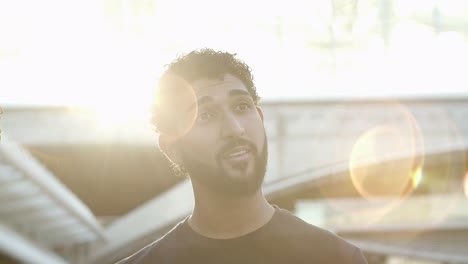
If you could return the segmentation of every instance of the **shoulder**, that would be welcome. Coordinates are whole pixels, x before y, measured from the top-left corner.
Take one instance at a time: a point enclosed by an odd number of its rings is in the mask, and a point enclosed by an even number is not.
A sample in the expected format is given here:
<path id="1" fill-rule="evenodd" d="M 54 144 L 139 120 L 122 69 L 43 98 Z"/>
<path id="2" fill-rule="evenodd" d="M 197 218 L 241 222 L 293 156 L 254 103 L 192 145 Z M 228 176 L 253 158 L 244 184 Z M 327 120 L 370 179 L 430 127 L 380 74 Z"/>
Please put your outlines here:
<path id="1" fill-rule="evenodd" d="M 136 264 L 153 263 L 155 262 L 160 263 L 164 263 L 163 256 L 169 254 L 171 249 L 176 241 L 177 237 L 179 236 L 182 231 L 184 222 L 180 222 L 162 237 L 151 243 L 138 251 L 132 255 L 116 263 L 117 264 Z"/>
<path id="2" fill-rule="evenodd" d="M 293 214 L 287 210 L 279 208 L 276 208 L 277 212 L 276 213 L 275 222 L 276 226 L 287 233 L 294 235 L 302 235 L 305 237 L 309 237 L 322 242 L 328 240 L 329 240 L 335 243 L 339 243 L 344 239 L 342 239 L 333 233 L 328 230 L 319 227 L 304 221 L 300 218 Z M 285 229 L 281 227 L 288 227 Z"/>
<path id="3" fill-rule="evenodd" d="M 306 246 L 308 248 L 313 248 L 315 252 L 321 252 L 322 256 L 332 259 L 338 259 L 344 263 L 363 264 L 367 263 L 360 249 L 337 235 L 328 230 L 316 226 L 306 222 L 288 211 L 283 209 L 277 208 L 278 217 L 276 219 L 277 223 L 277 227 L 285 231 L 286 235 L 294 239 L 292 243 L 298 243 L 300 247 Z"/>

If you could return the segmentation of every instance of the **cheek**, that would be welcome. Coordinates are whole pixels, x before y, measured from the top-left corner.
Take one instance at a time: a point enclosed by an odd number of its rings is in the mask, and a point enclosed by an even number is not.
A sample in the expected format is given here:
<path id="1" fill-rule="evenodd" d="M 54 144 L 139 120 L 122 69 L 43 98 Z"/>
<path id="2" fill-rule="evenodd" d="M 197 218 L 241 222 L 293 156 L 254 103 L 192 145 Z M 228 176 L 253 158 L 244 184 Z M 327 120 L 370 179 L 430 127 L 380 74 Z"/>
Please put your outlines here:
<path id="1" fill-rule="evenodd" d="M 202 134 L 204 135 L 197 136 L 191 135 L 191 137 L 187 137 L 182 140 L 180 146 L 183 153 L 193 159 L 198 160 L 206 160 L 210 158 L 214 157 L 216 152 L 215 145 L 211 136 L 212 135 Z"/>
<path id="2" fill-rule="evenodd" d="M 265 129 L 262 122 L 260 118 L 257 119 L 256 122 L 251 122 L 251 125 L 248 127 L 246 127 L 246 130 L 249 131 L 248 133 L 251 138 L 251 140 L 254 140 L 258 147 L 262 147 L 262 145 L 264 141 L 266 135 L 265 134 Z"/>

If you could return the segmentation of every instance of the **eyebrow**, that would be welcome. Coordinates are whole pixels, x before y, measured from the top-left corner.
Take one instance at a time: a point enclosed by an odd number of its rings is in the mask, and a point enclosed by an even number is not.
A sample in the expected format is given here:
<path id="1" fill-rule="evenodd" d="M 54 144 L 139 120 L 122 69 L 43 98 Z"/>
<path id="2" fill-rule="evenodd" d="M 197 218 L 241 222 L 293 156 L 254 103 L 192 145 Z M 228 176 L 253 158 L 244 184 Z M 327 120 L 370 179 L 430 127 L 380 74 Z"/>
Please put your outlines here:
<path id="1" fill-rule="evenodd" d="M 213 97 L 209 96 L 202 96 L 194 103 L 189 107 L 188 111 L 192 111 L 196 106 L 198 106 L 209 103 L 214 101 Z M 231 90 L 228 95 L 229 98 L 240 96 L 250 96 L 250 93 L 244 90 L 236 89 L 235 90 Z"/>

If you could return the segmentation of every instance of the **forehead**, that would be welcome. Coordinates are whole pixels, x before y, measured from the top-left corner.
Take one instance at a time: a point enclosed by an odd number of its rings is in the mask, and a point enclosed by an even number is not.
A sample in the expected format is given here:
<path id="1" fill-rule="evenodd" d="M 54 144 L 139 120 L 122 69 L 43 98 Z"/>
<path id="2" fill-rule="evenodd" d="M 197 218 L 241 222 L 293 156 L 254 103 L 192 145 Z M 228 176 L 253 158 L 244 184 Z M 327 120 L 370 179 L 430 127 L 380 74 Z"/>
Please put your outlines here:
<path id="1" fill-rule="evenodd" d="M 192 86 L 194 93 L 197 98 L 208 96 L 209 97 L 223 97 L 228 95 L 230 91 L 235 90 L 242 90 L 248 92 L 248 91 L 243 82 L 233 75 L 228 74 L 222 79 L 203 79 L 192 82 Z"/>

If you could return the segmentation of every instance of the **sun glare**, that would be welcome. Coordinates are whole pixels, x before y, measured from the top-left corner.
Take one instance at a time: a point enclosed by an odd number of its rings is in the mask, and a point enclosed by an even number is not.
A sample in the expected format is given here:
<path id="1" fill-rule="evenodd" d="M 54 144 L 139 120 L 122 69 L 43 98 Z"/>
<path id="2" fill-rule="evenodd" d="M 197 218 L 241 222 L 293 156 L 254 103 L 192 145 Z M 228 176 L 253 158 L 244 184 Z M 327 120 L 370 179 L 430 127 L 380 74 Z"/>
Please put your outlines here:
<path id="1" fill-rule="evenodd" d="M 95 114 L 96 124 L 101 127 L 108 128 L 130 128 L 130 126 L 137 124 L 148 123 L 150 112 L 150 103 L 145 100 L 129 100 L 125 101 L 112 98 L 101 98 L 97 103 L 85 105 L 86 107 L 92 110 Z"/>
<path id="2" fill-rule="evenodd" d="M 148 114 L 142 109 L 141 109 L 136 105 L 130 107 L 130 109 L 119 109 L 119 106 L 117 105 L 108 104 L 108 105 L 93 108 L 95 109 L 97 123 L 103 126 L 110 127 L 122 126 L 127 125 L 136 121 L 140 121 L 146 118 L 147 120 Z"/>

